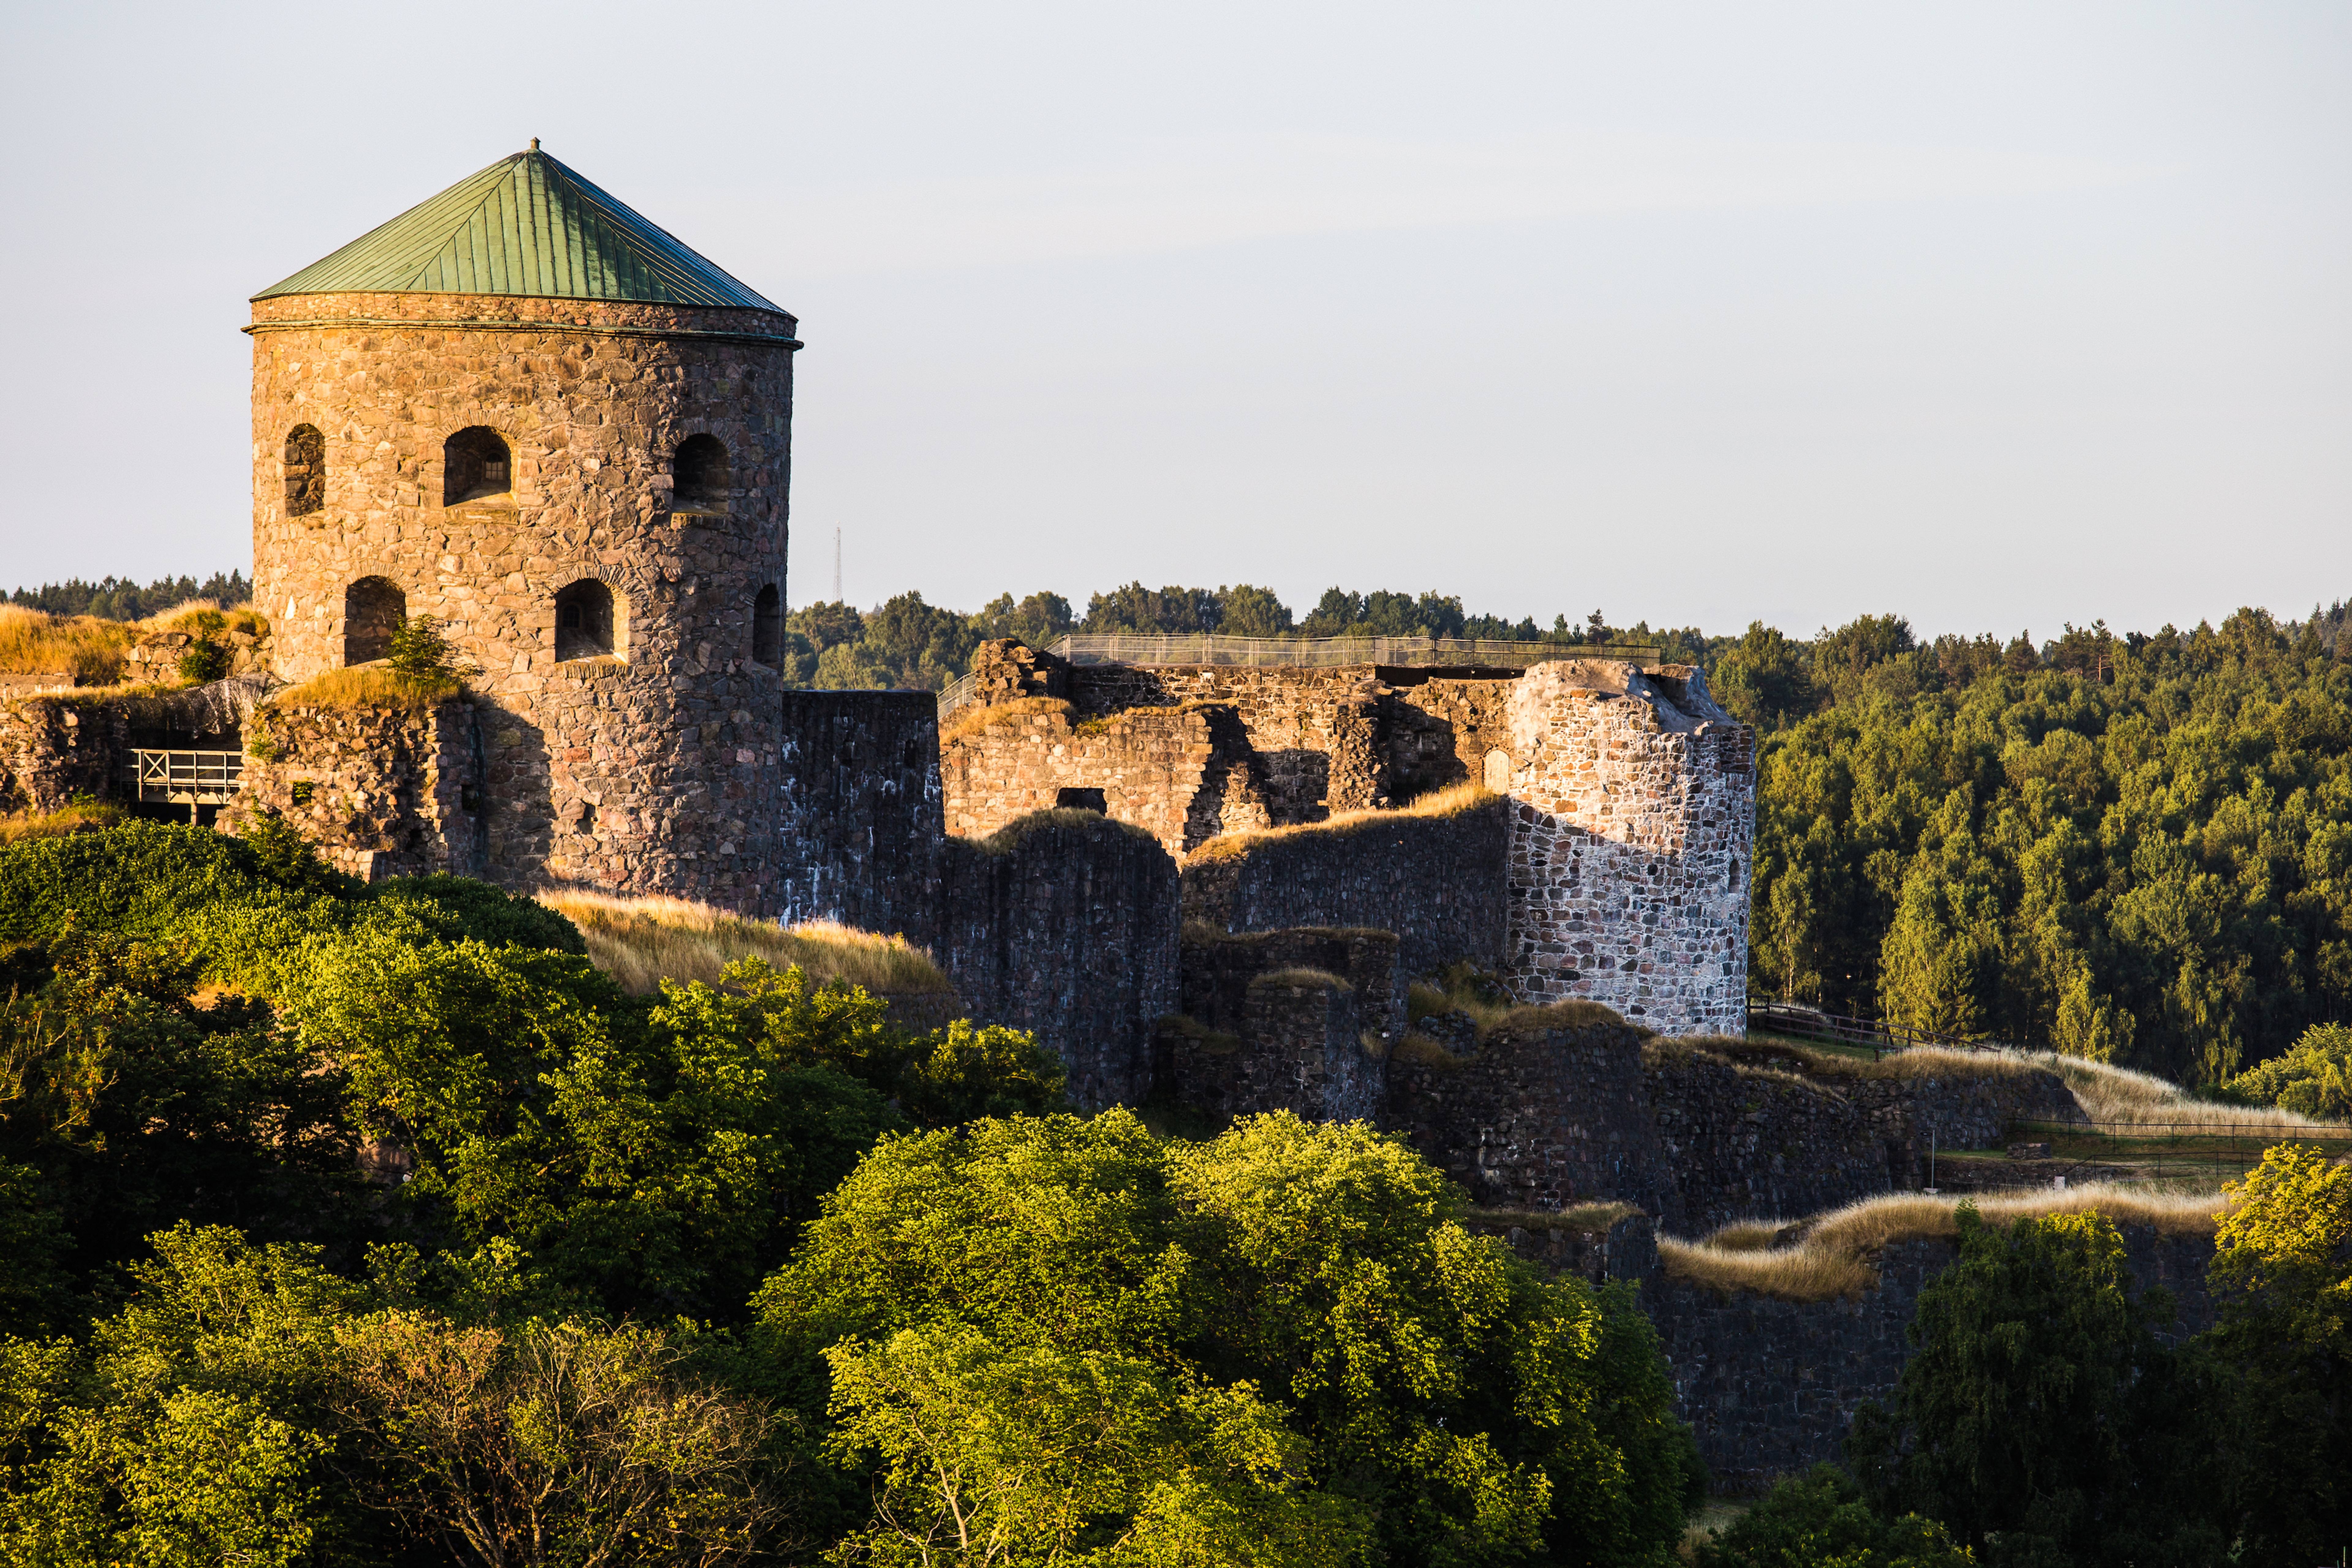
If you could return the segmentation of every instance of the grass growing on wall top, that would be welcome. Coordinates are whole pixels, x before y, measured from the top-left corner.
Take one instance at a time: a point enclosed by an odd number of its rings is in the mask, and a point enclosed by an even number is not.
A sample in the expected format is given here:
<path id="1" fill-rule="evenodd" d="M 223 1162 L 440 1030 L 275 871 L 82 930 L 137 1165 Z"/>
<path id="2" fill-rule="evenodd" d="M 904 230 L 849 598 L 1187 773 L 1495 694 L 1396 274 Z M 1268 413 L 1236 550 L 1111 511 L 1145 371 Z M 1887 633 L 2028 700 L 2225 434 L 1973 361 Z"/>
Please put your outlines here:
<path id="1" fill-rule="evenodd" d="M 1046 828 L 1064 827 L 1098 831 L 1106 827 L 1158 845 L 1158 838 L 1144 828 L 1095 811 L 1075 808 L 1047 808 L 1018 817 L 985 838 L 967 841 L 984 852 L 994 856 L 1009 853 L 1032 834 Z"/>
<path id="2" fill-rule="evenodd" d="M 952 988 L 927 954 L 899 936 L 874 934 L 827 921 L 789 927 L 743 917 L 702 903 L 661 896 L 627 897 L 584 892 L 560 892 L 539 894 L 539 901 L 571 920 L 587 944 L 589 958 L 633 993 L 649 994 L 663 978 L 716 984 L 727 964 L 743 957 L 762 957 L 777 967 L 799 967 L 814 987 L 838 978 L 877 994 L 945 993 Z"/>
<path id="3" fill-rule="evenodd" d="M 1328 971 L 1307 967 L 1295 967 L 1260 974 L 1252 977 L 1248 984 L 1252 987 L 1260 986 L 1298 988 L 1326 987 L 1345 993 L 1351 993 L 1354 988 L 1345 977 Z"/>
<path id="4" fill-rule="evenodd" d="M 1916 1193 L 1892 1193 L 1865 1198 L 1793 1228 L 1780 1221 L 1737 1221 L 1697 1241 L 1659 1237 L 1660 1261 L 1668 1278 L 1727 1291 L 1745 1291 L 1781 1300 L 1814 1301 L 1857 1294 L 1879 1283 L 1872 1256 L 1897 1241 L 1958 1236 L 1957 1211 L 1963 1201 L 1973 1202 L 1989 1223 L 2006 1224 L 2022 1217 L 2095 1211 L 2122 1225 L 2149 1225 L 2163 1234 L 2210 1236 L 2232 1199 L 2220 1192 L 2160 1191 L 2107 1184 L 2090 1184 L 2061 1190 L 2042 1188 L 1966 1199 Z"/>
<path id="5" fill-rule="evenodd" d="M 1071 704 L 1059 698 L 1026 697 L 988 706 L 971 705 L 964 707 L 940 728 L 940 740 L 942 746 L 971 737 L 1014 719 L 1039 714 L 1058 714 L 1066 717 L 1075 713 Z"/>
<path id="6" fill-rule="evenodd" d="M 1603 1232 L 1621 1220 L 1640 1216 L 1643 1211 L 1633 1204 L 1615 1201 L 1596 1201 L 1573 1204 L 1558 1210 L 1526 1209 L 1504 1207 L 1473 1207 L 1465 1213 L 1465 1222 L 1473 1226 L 1503 1227 L 1586 1234 Z"/>
<path id="7" fill-rule="evenodd" d="M 331 670 L 273 695 L 272 705 L 289 707 L 373 708 L 418 712 L 428 710 L 464 691 L 461 681 L 447 675 L 413 675 L 395 671 L 379 662 Z"/>
<path id="8" fill-rule="evenodd" d="M 1276 840 L 1322 834 L 1343 835 L 1394 824 L 1401 819 L 1442 819 L 1458 816 L 1489 806 L 1502 798 L 1474 781 L 1466 781 L 1420 796 L 1402 808 L 1340 812 L 1321 821 L 1226 832 L 1206 841 L 1185 856 L 1187 864 L 1244 856 L 1261 845 Z"/>

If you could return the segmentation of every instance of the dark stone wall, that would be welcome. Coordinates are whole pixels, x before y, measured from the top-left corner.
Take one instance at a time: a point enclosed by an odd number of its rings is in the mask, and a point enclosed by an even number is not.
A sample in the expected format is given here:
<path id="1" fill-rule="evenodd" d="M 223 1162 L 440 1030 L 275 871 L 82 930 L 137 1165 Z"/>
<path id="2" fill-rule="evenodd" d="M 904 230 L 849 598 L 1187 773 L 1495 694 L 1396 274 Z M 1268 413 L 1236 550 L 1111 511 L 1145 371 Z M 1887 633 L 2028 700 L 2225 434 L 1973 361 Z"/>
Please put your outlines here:
<path id="1" fill-rule="evenodd" d="M 1180 1104 L 1223 1118 L 1286 1109 L 1310 1121 L 1331 1122 L 1374 1119 L 1380 1109 L 1383 1085 L 1382 1041 L 1361 1027 L 1358 1006 L 1363 995 L 1334 974 L 1277 970 L 1248 980 L 1231 1012 L 1230 1031 L 1207 1030 L 1192 1019 L 1168 1019 L 1158 1034 L 1157 1053 L 1168 1074 L 1164 1092 Z"/>
<path id="2" fill-rule="evenodd" d="M 1675 1176 L 1652 1119 L 1642 1068 L 1642 1036 L 1622 1021 L 1547 1021 L 1538 1016 L 1517 1027 L 1505 1024 L 1461 1055 L 1441 1049 L 1416 1033 L 1390 1058 L 1384 1126 L 1405 1136 L 1425 1157 L 1464 1185 L 1482 1207 L 1557 1210 L 1581 1199 L 1612 1198 L 1630 1202 L 1679 1230 L 1684 1208 Z"/>
<path id="3" fill-rule="evenodd" d="M 1736 1219 L 1797 1218 L 1877 1193 L 1925 1186 L 1929 1148 L 1981 1148 L 1998 1145 L 2017 1120 L 2080 1120 L 2084 1114 L 2061 1079 L 2043 1071 L 1969 1072 L 1954 1069 L 1865 1075 L 1801 1074 L 1733 1041 L 1736 1059 L 1704 1047 L 1716 1042 L 1659 1040 L 1643 1051 L 1645 1091 L 1664 1154 L 1676 1176 L 1681 1206 L 1675 1229 L 1694 1236 Z"/>
<path id="4" fill-rule="evenodd" d="M 1361 1030 L 1370 1031 L 1387 1044 L 1403 1031 L 1403 1000 L 1398 964 L 1399 941 L 1392 932 L 1370 928 L 1305 928 L 1247 934 L 1225 934 L 1194 925 L 1184 931 L 1181 945 L 1181 1012 L 1213 1030 L 1231 1032 L 1241 1029 L 1251 985 L 1261 977 L 1279 970 L 1297 968 L 1328 971 L 1346 980 L 1354 992 L 1353 1011 Z"/>
<path id="5" fill-rule="evenodd" d="M 1231 931 L 1262 931 L 1296 927 L 1375 927 L 1397 932 L 1403 974 L 1423 975 L 1464 958 L 1489 967 L 1499 962 L 1504 944 L 1506 864 L 1508 832 L 1502 800 L 1447 816 L 1387 815 L 1261 839 L 1236 852 L 1197 858 L 1185 866 L 1182 878 L 1185 917 Z"/>
<path id="6" fill-rule="evenodd" d="M 1087 1108 L 1139 1103 L 1150 1093 L 1153 1026 L 1178 1006 L 1178 887 L 1175 863 L 1150 835 L 1090 812 L 1052 811 L 1023 820 L 984 841 L 944 840 L 941 847 L 939 929 L 931 948 L 976 1019 L 1033 1031 L 1066 1063 L 1071 1098 Z"/>
<path id="7" fill-rule="evenodd" d="M 1682 1417 L 1691 1424 L 1717 1490 L 1763 1490 L 1774 1477 L 1843 1459 L 1843 1443 L 1860 1403 L 1889 1398 L 1912 1350 L 1906 1335 L 1922 1288 L 1958 1257 L 1956 1242 L 1933 1239 L 1899 1242 L 1883 1250 L 1879 1288 L 1851 1299 L 1801 1304 L 1654 1278 L 1643 1285 L 1643 1303 L 1658 1330 Z M 2141 1289 L 2159 1284 L 2171 1291 L 2180 1313 L 2168 1337 L 2175 1341 L 2210 1326 L 2215 1310 L 2203 1279 L 2213 1250 L 2210 1238 L 2160 1235 L 2148 1226 L 2123 1227 L 2131 1270 Z"/>
<path id="8" fill-rule="evenodd" d="M 936 696 L 929 692 L 792 691 L 782 694 L 783 833 L 774 859 L 782 880 L 777 902 L 785 924 L 824 918 L 882 933 L 902 933 L 919 945 L 933 946 L 940 936 L 943 829 Z"/>

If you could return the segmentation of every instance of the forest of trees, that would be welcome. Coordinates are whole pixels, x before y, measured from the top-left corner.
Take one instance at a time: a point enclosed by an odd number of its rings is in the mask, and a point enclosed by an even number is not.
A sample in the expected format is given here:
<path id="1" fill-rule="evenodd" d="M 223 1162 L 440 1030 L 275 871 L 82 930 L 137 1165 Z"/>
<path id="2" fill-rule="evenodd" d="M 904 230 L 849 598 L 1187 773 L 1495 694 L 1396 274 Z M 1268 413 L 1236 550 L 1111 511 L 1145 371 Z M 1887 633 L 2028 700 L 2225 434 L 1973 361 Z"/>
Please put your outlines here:
<path id="1" fill-rule="evenodd" d="M 44 583 L 37 589 L 16 588 L 8 602 L 59 616 L 88 615 L 120 621 L 140 621 L 193 599 L 210 599 L 225 609 L 247 602 L 251 599 L 251 583 L 240 569 L 199 580 L 191 576 L 163 577 L 143 585 L 133 580 L 110 576 L 93 582 L 73 578 L 62 583 Z"/>

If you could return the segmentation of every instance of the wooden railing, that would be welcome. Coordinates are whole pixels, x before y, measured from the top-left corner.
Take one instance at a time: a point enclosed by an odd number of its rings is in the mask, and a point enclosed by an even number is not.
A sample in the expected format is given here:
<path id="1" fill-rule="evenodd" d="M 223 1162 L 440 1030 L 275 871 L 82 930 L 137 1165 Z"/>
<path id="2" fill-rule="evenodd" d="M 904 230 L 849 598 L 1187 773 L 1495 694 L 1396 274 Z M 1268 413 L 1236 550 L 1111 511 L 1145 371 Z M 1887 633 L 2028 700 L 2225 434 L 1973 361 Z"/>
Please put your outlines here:
<path id="1" fill-rule="evenodd" d="M 164 749 L 138 748 L 131 754 L 130 779 L 137 801 L 200 805 L 226 805 L 236 796 L 241 781 L 243 753 L 230 750 Z"/>
<path id="2" fill-rule="evenodd" d="M 1962 1050 L 2010 1050 L 2011 1043 L 1958 1037 L 1901 1024 L 1832 1014 L 1799 1005 L 1749 1000 L 1747 1009 L 1748 1030 L 1801 1039 L 1867 1047 L 1874 1051 L 1874 1061 L 1885 1052 L 1923 1045 Z"/>

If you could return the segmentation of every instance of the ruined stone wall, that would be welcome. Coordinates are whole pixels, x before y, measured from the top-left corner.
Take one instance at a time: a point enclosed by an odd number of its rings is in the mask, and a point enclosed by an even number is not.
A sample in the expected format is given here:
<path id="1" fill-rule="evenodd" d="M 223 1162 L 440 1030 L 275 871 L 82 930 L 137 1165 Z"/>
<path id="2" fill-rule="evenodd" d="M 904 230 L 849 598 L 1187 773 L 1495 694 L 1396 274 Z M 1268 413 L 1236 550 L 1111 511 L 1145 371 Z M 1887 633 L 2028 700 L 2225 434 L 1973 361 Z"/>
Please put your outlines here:
<path id="1" fill-rule="evenodd" d="M 1463 1185 L 1482 1207 L 1558 1209 L 1589 1198 L 1628 1201 L 1677 1229 L 1684 1217 L 1675 1174 L 1654 1124 L 1642 1070 L 1642 1036 L 1622 1022 L 1545 1019 L 1540 1014 L 1496 1029 L 1483 1041 L 1455 1040 L 1442 1050 L 1419 1030 L 1391 1056 L 1383 1126 L 1402 1134 L 1428 1159 Z"/>
<path id="2" fill-rule="evenodd" d="M 1264 822 L 1277 825 L 1321 821 L 1336 810 L 1370 809 L 1389 803 L 1378 751 L 1381 688 L 1372 664 L 1328 667 L 1203 665 L 1180 666 L 1077 665 L 1068 670 L 1069 695 L 1080 720 L 1189 703 L 1212 703 L 1230 710 L 1239 722 L 1240 747 L 1248 756 L 1247 790 L 1263 802 Z M 1227 821 L 1224 828 L 1259 824 L 1255 821 Z"/>
<path id="3" fill-rule="evenodd" d="M 1507 785 L 1514 744 L 1509 697 L 1517 672 L 1471 677 L 1457 674 L 1382 667 L 1379 674 L 1392 690 L 1385 704 L 1385 788 L 1399 803 L 1463 782 L 1486 783 L 1499 792 Z M 1500 757 L 1499 770 L 1489 760 Z"/>
<path id="4" fill-rule="evenodd" d="M 1507 981 L 1524 1002 L 1591 998 L 1660 1032 L 1738 1032 L 1743 1030 L 1755 792 L 1752 733 L 1714 705 L 1695 670 L 1675 679 L 1623 664 L 1598 661 L 1538 664 L 1518 679 L 1510 697 L 1513 729 Z"/>
<path id="5" fill-rule="evenodd" d="M 432 873 L 478 875 L 482 857 L 483 761 L 474 705 L 455 696 L 428 709 L 268 706 L 248 719 L 243 781 L 236 800 L 221 812 L 217 828 L 234 835 L 263 813 L 281 816 L 317 847 L 323 860 L 365 881 Z"/>
<path id="6" fill-rule="evenodd" d="M 1150 832 L 1171 855 L 1181 855 L 1209 822 L 1200 807 L 1205 782 L 1214 771 L 1222 781 L 1235 772 L 1234 747 L 1220 753 L 1213 727 L 1220 715 L 1197 707 L 1140 708 L 1083 722 L 1060 705 L 1025 704 L 967 711 L 947 732 L 939 752 L 947 831 L 961 837 L 982 837 L 1031 812 L 1057 808 L 1066 789 L 1099 789 L 1107 815 Z"/>
<path id="7" fill-rule="evenodd" d="M 123 705 L 71 696 L 44 695 L 0 698 L 0 812 L 47 812 L 58 810 L 82 795 L 97 800 L 120 799 L 125 790 L 130 755 L 130 725 Z"/>
<path id="8" fill-rule="evenodd" d="M 782 694 L 782 772 L 785 795 L 781 842 L 776 848 L 778 911 L 784 921 L 835 920 L 867 930 L 904 934 L 919 946 L 931 946 L 938 936 L 943 828 L 941 771 L 934 695 L 927 692 L 793 691 Z"/>
<path id="9" fill-rule="evenodd" d="M 1085 1107 L 1141 1103 L 1150 1092 L 1152 1034 L 1156 1020 L 1176 1009 L 1178 999 L 1178 890 L 1175 863 L 1151 837 L 1096 814 L 1071 810 L 1026 819 L 983 841 L 950 838 L 943 848 L 940 929 L 932 951 L 977 1019 L 1032 1030 L 1066 1063 L 1071 1098 Z"/>
<path id="10" fill-rule="evenodd" d="M 1250 841 L 1190 859 L 1182 870 L 1185 917 L 1230 931 L 1266 931 L 1296 926 L 1375 926 L 1397 933 L 1403 974 L 1425 975 L 1461 959 L 1495 967 L 1504 954 L 1506 859 L 1510 831 L 1500 799 L 1447 815 L 1391 813 Z"/>
<path id="11" fill-rule="evenodd" d="M 427 294 L 343 294 L 274 298 L 254 305 L 253 434 L 256 604 L 271 619 L 278 673 L 295 681 L 343 664 L 347 589 L 363 578 L 384 578 L 403 592 L 406 613 L 436 616 L 475 664 L 488 754 L 484 874 L 516 886 L 551 879 L 703 898 L 751 913 L 775 910 L 781 800 L 778 674 L 751 661 L 752 609 L 761 589 L 784 589 L 793 320 L 776 313 L 635 303 Z M 445 439 L 475 425 L 497 431 L 510 450 L 509 493 L 444 505 Z M 592 580 L 610 590 L 616 612 L 613 654 L 558 659 L 556 592 Z M 728 451 L 729 494 L 692 507 L 677 505 L 670 458 L 688 434 L 712 434 Z M 289 430 L 308 423 L 325 434 L 324 508 L 289 517 L 283 455 Z"/>
<path id="12" fill-rule="evenodd" d="M 1932 1239 L 1895 1242 L 1880 1256 L 1881 1284 L 1855 1298 L 1802 1304 L 1653 1277 L 1642 1286 L 1642 1302 L 1659 1333 L 1680 1415 L 1691 1427 L 1717 1491 L 1762 1490 L 1778 1476 L 1801 1472 L 1820 1462 L 1840 1463 L 1854 1411 L 1864 1400 L 1887 1401 L 1913 1352 L 1906 1334 L 1922 1289 L 1957 1258 L 1957 1243 Z M 2148 1226 L 2125 1226 L 2126 1257 L 2139 1289 L 2160 1286 L 2171 1291 L 2180 1313 L 2165 1337 L 2176 1341 L 2210 1326 L 2215 1312 L 2203 1278 L 2213 1251 L 2210 1238 L 2160 1235 Z"/>

